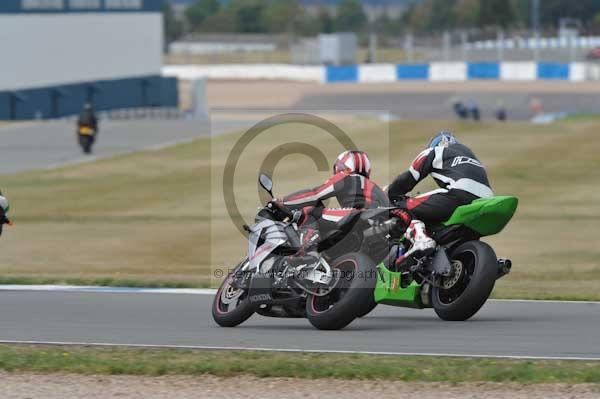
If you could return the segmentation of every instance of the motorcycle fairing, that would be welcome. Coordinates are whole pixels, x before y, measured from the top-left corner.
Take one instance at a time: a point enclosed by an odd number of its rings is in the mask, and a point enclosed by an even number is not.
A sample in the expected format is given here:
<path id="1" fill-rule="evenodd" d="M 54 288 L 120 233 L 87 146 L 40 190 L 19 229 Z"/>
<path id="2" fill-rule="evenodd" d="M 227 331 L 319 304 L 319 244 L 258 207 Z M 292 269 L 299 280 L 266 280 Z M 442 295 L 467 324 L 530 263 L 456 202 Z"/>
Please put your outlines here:
<path id="1" fill-rule="evenodd" d="M 268 219 L 264 219 L 250 228 L 251 232 L 249 236 L 249 245 L 248 249 L 249 265 L 250 270 L 253 270 L 258 273 L 263 262 L 275 249 L 287 242 L 287 235 L 285 232 L 285 223 L 274 221 Z M 265 241 L 259 246 L 258 244 L 262 236 Z M 267 270 L 262 270 L 263 272 L 267 272 Z M 268 264 L 272 266 L 272 262 Z"/>

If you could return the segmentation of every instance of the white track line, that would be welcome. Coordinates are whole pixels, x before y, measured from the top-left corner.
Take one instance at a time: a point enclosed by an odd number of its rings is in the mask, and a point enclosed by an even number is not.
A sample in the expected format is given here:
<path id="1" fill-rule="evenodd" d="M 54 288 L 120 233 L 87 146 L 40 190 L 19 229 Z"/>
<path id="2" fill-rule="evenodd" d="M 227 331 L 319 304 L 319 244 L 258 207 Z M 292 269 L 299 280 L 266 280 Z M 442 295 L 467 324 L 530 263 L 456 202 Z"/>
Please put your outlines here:
<path id="1" fill-rule="evenodd" d="M 48 285 L 12 285 L 0 285 L 0 291 L 15 291 L 60 292 L 97 293 L 117 293 L 140 294 L 172 294 L 195 295 L 215 295 L 217 290 L 215 289 L 174 288 L 147 288 L 125 287 L 97 286 Z M 528 303 L 575 304 L 600 304 L 600 301 L 572 301 L 550 300 L 511 299 L 490 299 L 491 302 L 505 302 Z"/>
<path id="2" fill-rule="evenodd" d="M 124 287 L 85 286 L 55 285 L 0 285 L 0 291 L 16 291 L 25 292 L 29 291 L 44 292 L 67 292 L 90 293 L 120 293 L 143 294 L 175 294 L 198 295 L 216 295 L 216 289 L 199 289 L 185 288 L 181 289 L 177 288 L 146 288 Z"/>
<path id="3" fill-rule="evenodd" d="M 114 343 L 82 342 L 40 341 L 0 340 L 0 344 L 42 345 L 63 346 L 111 347 L 155 349 L 179 349 L 202 350 L 245 351 L 272 352 L 295 353 L 349 354 L 381 355 L 382 356 L 411 356 L 434 357 L 478 358 L 488 358 L 522 360 L 565 360 L 588 361 L 600 361 L 600 357 L 551 356 L 509 355 L 479 354 L 426 353 L 416 352 L 393 352 L 334 350 L 304 349 L 282 348 L 248 347 L 203 346 L 193 345 L 130 344 Z"/>
<path id="4" fill-rule="evenodd" d="M 585 301 L 563 300 L 545 300 L 523 299 L 491 299 L 488 301 L 499 302 L 517 302 L 534 303 L 567 304 L 600 304 L 600 301 Z"/>

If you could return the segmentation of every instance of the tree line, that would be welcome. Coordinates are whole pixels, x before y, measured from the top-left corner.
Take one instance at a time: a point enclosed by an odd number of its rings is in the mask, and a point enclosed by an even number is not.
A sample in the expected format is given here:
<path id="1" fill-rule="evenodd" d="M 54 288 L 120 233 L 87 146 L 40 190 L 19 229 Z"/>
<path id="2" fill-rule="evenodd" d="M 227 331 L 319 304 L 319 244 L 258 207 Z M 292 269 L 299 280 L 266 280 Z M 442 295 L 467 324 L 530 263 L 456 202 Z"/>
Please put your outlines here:
<path id="1" fill-rule="evenodd" d="M 467 29 L 478 29 L 494 27 L 507 29 L 528 27 L 532 18 L 532 0 L 422 0 L 413 2 L 399 18 L 391 18 L 384 13 L 378 20 L 369 22 L 362 7 L 360 0 L 342 0 L 334 16 L 323 7 L 316 15 L 307 13 L 297 0 L 232 0 L 224 5 L 218 0 L 198 0 L 186 8 L 184 21 L 176 20 L 169 5 L 165 2 L 164 15 L 167 41 L 171 41 L 191 32 L 252 33 L 288 33 L 298 36 L 313 36 L 319 33 L 350 31 L 361 34 L 372 30 L 383 35 L 398 35 L 408 32 L 430 34 L 448 30 Z M 561 18 L 573 18 L 587 31 L 600 31 L 600 0 L 540 0 L 539 22 L 542 29 L 555 30 Z"/>
<path id="2" fill-rule="evenodd" d="M 319 33 L 329 33 L 339 31 L 350 31 L 359 32 L 363 30 L 368 22 L 359 0 L 342 0 L 335 16 L 330 15 L 324 7 L 317 15 L 311 15 L 301 6 L 298 0 L 233 0 L 224 5 L 218 0 L 198 0 L 186 8 L 184 22 L 176 20 L 170 7 L 165 3 L 164 15 L 167 38 L 172 39 L 179 37 L 184 33 L 193 32 L 239 33 L 292 33 L 299 36 L 313 36 Z"/>
<path id="3" fill-rule="evenodd" d="M 521 29 L 532 27 L 533 0 L 429 0 L 411 5 L 401 18 L 405 29 L 415 32 L 437 32 L 446 30 L 486 28 Z M 581 29 L 585 31 L 597 31 L 600 27 L 600 0 L 539 0 L 539 28 L 543 30 L 552 31 L 556 29 L 561 19 L 568 18 L 575 20 Z"/>

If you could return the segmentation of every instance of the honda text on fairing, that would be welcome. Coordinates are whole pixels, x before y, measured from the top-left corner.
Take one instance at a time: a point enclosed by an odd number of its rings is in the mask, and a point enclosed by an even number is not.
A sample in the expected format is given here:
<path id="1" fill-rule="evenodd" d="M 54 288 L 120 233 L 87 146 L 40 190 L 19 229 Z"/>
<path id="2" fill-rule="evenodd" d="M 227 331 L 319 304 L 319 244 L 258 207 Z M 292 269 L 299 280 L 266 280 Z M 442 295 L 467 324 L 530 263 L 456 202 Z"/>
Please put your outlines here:
<path id="1" fill-rule="evenodd" d="M 397 252 L 409 246 L 404 237 L 403 222 L 394 215 L 395 206 L 353 211 L 337 222 L 336 228 L 323 234 L 316 234 L 318 255 L 313 262 L 297 264 L 288 260 L 299 251 L 305 233 L 296 223 L 300 216 L 301 211 L 291 211 L 277 201 L 271 201 L 259 211 L 252 226 L 243 226 L 249 234 L 248 256 L 234 268 L 223 281 L 214 298 L 212 309 L 213 319 L 222 327 L 233 327 L 242 323 L 255 313 L 269 317 L 306 318 L 318 329 L 332 330 L 344 328 L 354 320 L 367 314 L 379 303 L 416 308 L 433 307 L 440 318 L 447 320 L 466 320 L 475 314 L 489 297 L 496 280 L 510 271 L 511 264 L 509 260 L 498 259 L 490 246 L 480 241 L 481 237 L 499 233 L 510 220 L 516 209 L 518 200 L 513 197 L 493 197 L 479 200 L 458 208 L 449 220 L 439 226 L 429 226 L 437 245 L 433 252 L 406 259 L 401 266 L 396 266 Z M 272 180 L 262 173 L 259 178 L 260 185 L 272 196 Z"/>

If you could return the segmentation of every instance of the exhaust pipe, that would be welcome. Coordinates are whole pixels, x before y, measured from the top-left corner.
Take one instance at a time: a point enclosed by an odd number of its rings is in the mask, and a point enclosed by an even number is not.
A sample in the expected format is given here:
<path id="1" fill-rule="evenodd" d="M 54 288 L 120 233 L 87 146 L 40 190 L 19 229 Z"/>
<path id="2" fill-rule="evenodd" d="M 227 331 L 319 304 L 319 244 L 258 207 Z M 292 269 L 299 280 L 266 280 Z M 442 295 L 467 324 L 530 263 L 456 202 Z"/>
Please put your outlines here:
<path id="1" fill-rule="evenodd" d="M 497 279 L 499 279 L 504 276 L 510 273 L 512 266 L 512 261 L 509 259 L 500 258 L 497 263 L 498 265 Z"/>

